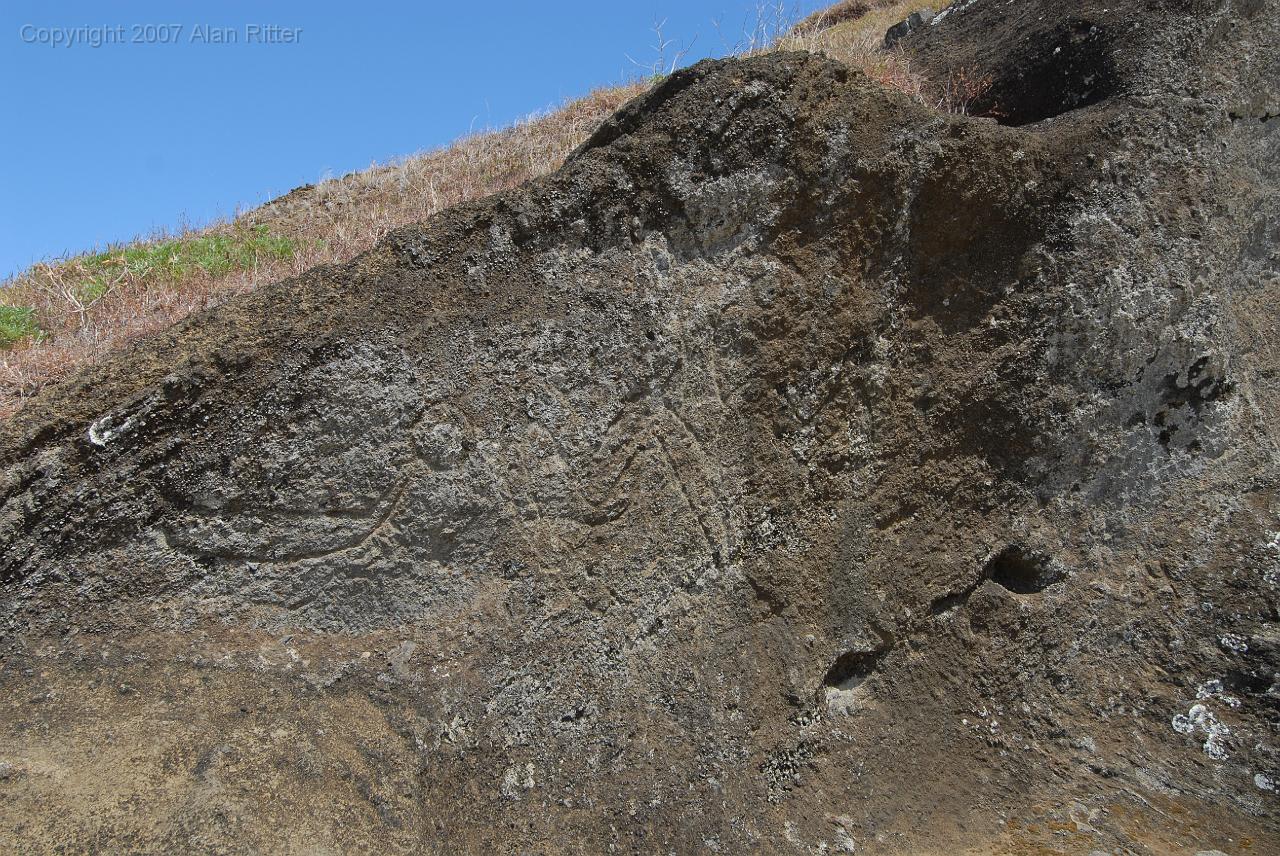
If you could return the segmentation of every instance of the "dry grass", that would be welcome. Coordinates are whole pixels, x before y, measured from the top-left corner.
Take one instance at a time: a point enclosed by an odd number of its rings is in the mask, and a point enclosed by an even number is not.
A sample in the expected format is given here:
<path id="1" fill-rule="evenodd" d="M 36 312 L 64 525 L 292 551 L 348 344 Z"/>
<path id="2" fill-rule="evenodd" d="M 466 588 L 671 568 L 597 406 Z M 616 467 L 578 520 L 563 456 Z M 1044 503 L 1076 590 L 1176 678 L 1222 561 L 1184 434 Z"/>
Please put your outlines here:
<path id="1" fill-rule="evenodd" d="M 843 1 L 813 14 L 797 25 L 796 30 L 819 28 L 831 28 L 842 25 L 849 29 L 875 35 L 882 41 L 886 31 L 891 27 L 907 18 L 909 14 L 927 9 L 938 12 L 950 4 L 951 0 L 841 0 Z"/>
<path id="2" fill-rule="evenodd" d="M 604 89 L 504 130 L 470 135 L 449 146 L 296 190 L 229 222 L 133 242 L 98 253 L 38 265 L 0 286 L 0 419 L 12 413 L 41 388 L 135 339 L 165 328 L 188 315 L 264 283 L 297 274 L 318 264 L 345 261 L 373 246 L 393 228 L 426 220 L 446 207 L 505 190 L 552 171 L 615 110 L 647 87 L 644 82 Z M 937 86 L 915 71 L 902 53 L 882 49 L 884 30 L 926 5 L 940 10 L 947 0 L 845 0 L 792 26 L 781 4 L 759 6 L 756 27 L 733 52 L 746 55 L 776 49 L 801 49 L 826 54 L 865 72 L 870 78 L 938 108 L 960 113 L 990 83 L 959 71 Z"/>
<path id="3" fill-rule="evenodd" d="M 949 112 L 963 113 L 976 94 L 967 92 L 974 84 L 984 86 L 967 74 L 955 73 L 946 85 L 937 85 L 912 68 L 909 60 L 901 50 L 886 50 L 883 46 L 885 32 L 913 12 L 926 8 L 938 11 L 948 5 L 951 0 L 844 0 L 804 19 L 779 40 L 779 47 L 825 54 L 863 72 L 882 85 L 902 92 L 916 100 Z M 958 98 L 964 92 L 968 99 Z"/>

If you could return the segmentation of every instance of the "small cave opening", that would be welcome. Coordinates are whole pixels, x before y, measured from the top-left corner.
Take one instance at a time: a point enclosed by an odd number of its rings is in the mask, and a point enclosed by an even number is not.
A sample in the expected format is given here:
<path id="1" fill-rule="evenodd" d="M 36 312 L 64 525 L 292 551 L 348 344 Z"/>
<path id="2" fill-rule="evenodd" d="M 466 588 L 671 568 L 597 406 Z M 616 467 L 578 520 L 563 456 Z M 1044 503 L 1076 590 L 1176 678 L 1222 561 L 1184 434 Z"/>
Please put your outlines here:
<path id="1" fill-rule="evenodd" d="M 986 577 L 1014 594 L 1027 595 L 1034 594 L 1061 580 L 1063 576 L 1061 568 L 1046 555 L 1014 545 L 1006 548 L 989 561 L 985 570 Z"/>
<path id="2" fill-rule="evenodd" d="M 1102 101 L 1117 93 L 1120 77 L 1112 53 L 1112 43 L 1105 29 L 1087 20 L 1073 19 L 1030 40 L 1010 63 L 998 70 L 990 86 L 972 102 L 969 113 L 994 118 L 1002 125 L 1021 126 L 1043 121 Z"/>
<path id="3" fill-rule="evenodd" d="M 824 687 L 836 690 L 847 691 L 855 689 L 872 675 L 889 651 L 888 644 L 870 651 L 848 651 L 838 656 L 827 672 L 823 680 Z"/>

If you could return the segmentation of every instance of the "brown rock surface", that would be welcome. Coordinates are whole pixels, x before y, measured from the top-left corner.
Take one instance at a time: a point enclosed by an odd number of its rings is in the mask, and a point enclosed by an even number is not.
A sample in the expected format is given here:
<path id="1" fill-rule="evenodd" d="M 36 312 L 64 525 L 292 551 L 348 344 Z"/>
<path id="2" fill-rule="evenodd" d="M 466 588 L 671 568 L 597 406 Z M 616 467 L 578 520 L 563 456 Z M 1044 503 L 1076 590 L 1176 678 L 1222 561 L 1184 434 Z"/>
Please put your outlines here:
<path id="1" fill-rule="evenodd" d="M 45 393 L 0 436 L 0 849 L 16 852 L 999 852 L 1266 853 L 1280 848 L 1280 692 L 1277 300 L 1280 296 L 1280 7 L 1272 0 L 1177 3 L 964 0 L 901 44 L 932 72 L 964 65 L 996 76 L 987 119 L 939 115 L 880 89 L 832 61 L 797 53 L 703 63 L 675 74 L 610 121 L 557 175 L 398 233 L 369 254 L 231 302 Z"/>

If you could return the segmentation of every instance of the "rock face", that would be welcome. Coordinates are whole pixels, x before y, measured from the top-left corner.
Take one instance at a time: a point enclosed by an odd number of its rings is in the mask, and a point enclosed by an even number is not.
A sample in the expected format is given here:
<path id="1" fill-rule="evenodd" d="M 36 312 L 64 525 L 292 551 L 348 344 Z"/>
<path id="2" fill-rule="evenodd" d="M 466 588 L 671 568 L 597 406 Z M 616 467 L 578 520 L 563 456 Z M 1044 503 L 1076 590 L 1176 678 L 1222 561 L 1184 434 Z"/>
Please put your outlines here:
<path id="1" fill-rule="evenodd" d="M 887 30 L 883 41 L 885 48 L 891 48 L 903 38 L 929 24 L 935 16 L 933 10 L 926 8 L 916 12 L 913 12 L 904 19 Z"/>
<path id="2" fill-rule="evenodd" d="M 375 252 L 231 302 L 49 392 L 4 430 L 0 492 L 0 841 L 6 851 L 259 852 L 1111 852 L 1275 852 L 1280 843 L 1279 627 L 1280 231 L 1279 7 L 1273 1 L 1071 3 L 968 0 L 904 43 L 933 75 L 962 65 L 994 76 L 985 119 L 941 115 L 879 88 L 833 61 L 800 53 L 703 63 L 673 75 L 606 124 L 555 176 L 392 235 Z"/>

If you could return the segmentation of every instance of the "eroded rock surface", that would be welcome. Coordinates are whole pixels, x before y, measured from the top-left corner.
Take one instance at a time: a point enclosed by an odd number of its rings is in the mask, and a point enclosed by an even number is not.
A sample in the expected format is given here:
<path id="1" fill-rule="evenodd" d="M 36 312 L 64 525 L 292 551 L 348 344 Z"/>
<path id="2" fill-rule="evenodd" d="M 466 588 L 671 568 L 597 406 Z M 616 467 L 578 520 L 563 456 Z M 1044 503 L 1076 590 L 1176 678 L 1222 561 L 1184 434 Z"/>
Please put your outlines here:
<path id="1" fill-rule="evenodd" d="M 555 176 L 392 235 L 374 252 L 232 302 L 50 391 L 7 427 L 0 443 L 0 840 L 7 851 L 272 852 L 1090 852 L 1265 852 L 1280 847 L 1278 377 L 1280 258 L 1278 5 L 1270 0 L 1180 3 L 964 0 L 900 44 L 937 75 L 960 63 L 997 79 L 983 118 L 941 115 L 879 88 L 833 61 L 799 53 L 706 63 L 676 73 L 610 121 Z"/>

